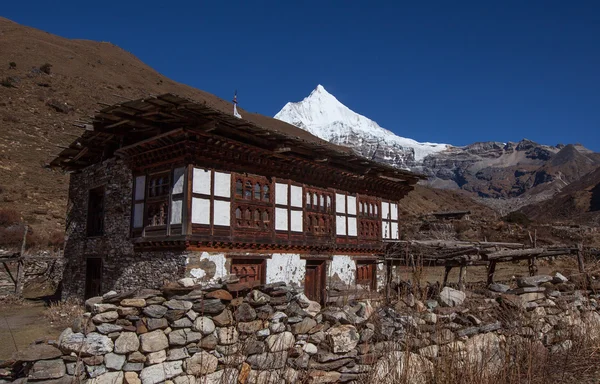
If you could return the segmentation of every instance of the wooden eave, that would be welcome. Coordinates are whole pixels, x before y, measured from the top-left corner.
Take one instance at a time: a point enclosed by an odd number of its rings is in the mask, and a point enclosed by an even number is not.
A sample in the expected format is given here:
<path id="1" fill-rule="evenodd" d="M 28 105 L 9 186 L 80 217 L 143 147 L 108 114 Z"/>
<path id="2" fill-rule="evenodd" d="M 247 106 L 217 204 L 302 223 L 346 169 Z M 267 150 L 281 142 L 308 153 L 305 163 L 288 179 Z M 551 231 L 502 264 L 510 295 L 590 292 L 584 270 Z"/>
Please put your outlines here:
<path id="1" fill-rule="evenodd" d="M 303 140 L 299 137 L 251 122 L 217 110 L 203 103 L 196 102 L 171 94 L 164 94 L 147 98 L 119 103 L 105 107 L 94 116 L 92 121 L 93 131 L 87 130 L 76 140 L 59 154 L 51 163 L 51 167 L 59 167 L 68 171 L 76 171 L 119 154 L 123 156 L 138 154 L 150 148 L 155 148 L 182 139 L 177 136 L 182 128 L 205 133 L 209 132 L 212 137 L 235 141 L 242 144 L 270 151 L 274 158 L 308 162 L 340 172 L 345 173 L 349 177 L 362 177 L 366 175 L 389 181 L 391 185 L 401 182 L 407 185 L 413 185 L 424 176 L 392 167 L 369 160 L 325 142 Z"/>

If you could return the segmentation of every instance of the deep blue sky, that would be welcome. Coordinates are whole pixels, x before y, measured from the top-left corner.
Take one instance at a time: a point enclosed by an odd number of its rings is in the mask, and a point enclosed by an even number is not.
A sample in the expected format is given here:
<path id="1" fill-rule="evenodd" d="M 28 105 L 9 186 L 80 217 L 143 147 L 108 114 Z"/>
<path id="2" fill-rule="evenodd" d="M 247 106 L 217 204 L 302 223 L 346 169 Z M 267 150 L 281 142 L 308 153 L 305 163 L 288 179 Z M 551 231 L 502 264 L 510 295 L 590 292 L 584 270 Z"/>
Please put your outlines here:
<path id="1" fill-rule="evenodd" d="M 0 14 L 14 21 L 66 37 L 109 41 L 131 52 L 166 76 L 230 100 L 237 88 L 241 107 L 272 116 L 288 101 L 300 101 L 319 83 L 349 107 L 401 135 L 423 141 L 445 142 L 457 145 L 486 140 L 517 141 L 524 137 L 547 144 L 578 142 L 600 152 L 600 1 L 422 1 L 418 2 L 336 1 L 156 1 L 28 1 L 2 1 Z"/>

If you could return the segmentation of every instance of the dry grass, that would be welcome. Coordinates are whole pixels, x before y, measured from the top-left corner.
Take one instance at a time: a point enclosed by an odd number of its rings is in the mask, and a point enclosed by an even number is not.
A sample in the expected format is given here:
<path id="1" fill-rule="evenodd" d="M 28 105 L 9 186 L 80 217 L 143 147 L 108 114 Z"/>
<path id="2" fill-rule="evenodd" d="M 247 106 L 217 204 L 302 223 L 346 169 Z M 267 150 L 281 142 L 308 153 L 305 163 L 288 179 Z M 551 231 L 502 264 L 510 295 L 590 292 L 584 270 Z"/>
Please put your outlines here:
<path id="1" fill-rule="evenodd" d="M 45 318 L 49 321 L 52 326 L 58 328 L 64 328 L 71 327 L 75 319 L 82 316 L 85 311 L 81 302 L 75 299 L 70 298 L 64 301 L 51 302 L 44 314 Z"/>

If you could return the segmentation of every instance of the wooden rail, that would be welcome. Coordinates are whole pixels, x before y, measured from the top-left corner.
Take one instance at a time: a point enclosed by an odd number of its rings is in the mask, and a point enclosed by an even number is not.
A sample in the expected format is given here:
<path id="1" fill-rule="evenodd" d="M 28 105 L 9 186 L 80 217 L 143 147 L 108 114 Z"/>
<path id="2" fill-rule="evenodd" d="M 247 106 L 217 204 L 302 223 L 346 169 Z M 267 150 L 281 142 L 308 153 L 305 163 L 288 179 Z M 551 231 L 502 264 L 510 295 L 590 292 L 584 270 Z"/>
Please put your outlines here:
<path id="1" fill-rule="evenodd" d="M 529 260 L 529 271 L 532 276 L 537 270 L 535 263 L 538 258 L 570 255 L 577 258 L 580 273 L 585 273 L 585 268 L 583 256 L 583 247 L 580 243 L 577 247 L 539 247 L 527 248 L 524 244 L 518 243 L 492 242 L 477 242 L 434 240 L 412 240 L 408 241 L 401 241 L 389 242 L 383 260 L 388 265 L 404 263 L 408 266 L 415 268 L 415 254 L 419 254 L 420 260 L 430 266 L 445 266 L 443 285 L 447 284 L 449 274 L 453 267 L 460 267 L 459 280 L 459 288 L 463 289 L 465 283 L 467 266 L 486 266 L 488 271 L 487 276 L 487 284 L 494 283 L 494 275 L 497 263 L 524 260 Z"/>

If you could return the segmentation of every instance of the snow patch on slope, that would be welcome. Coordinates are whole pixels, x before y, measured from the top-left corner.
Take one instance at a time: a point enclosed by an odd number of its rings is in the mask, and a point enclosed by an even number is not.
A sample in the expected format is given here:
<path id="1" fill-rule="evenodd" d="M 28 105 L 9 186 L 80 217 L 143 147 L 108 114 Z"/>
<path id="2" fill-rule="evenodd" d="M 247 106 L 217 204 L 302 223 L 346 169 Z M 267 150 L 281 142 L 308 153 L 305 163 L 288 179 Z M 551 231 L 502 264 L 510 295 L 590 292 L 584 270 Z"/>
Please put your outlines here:
<path id="1" fill-rule="evenodd" d="M 344 144 L 344 138 L 358 135 L 366 138 L 375 139 L 389 145 L 396 145 L 414 150 L 414 160 L 418 162 L 429 155 L 447 149 L 451 145 L 426 142 L 422 143 L 411 139 L 398 136 L 392 132 L 379 126 L 376 122 L 351 110 L 340 102 L 320 84 L 303 100 L 295 103 L 289 102 L 276 114 L 275 118 L 289 123 L 305 130 L 322 139 L 329 141 L 334 141 L 338 144 Z"/>

